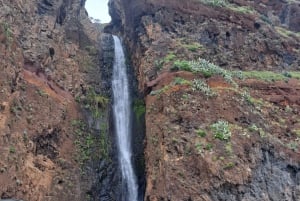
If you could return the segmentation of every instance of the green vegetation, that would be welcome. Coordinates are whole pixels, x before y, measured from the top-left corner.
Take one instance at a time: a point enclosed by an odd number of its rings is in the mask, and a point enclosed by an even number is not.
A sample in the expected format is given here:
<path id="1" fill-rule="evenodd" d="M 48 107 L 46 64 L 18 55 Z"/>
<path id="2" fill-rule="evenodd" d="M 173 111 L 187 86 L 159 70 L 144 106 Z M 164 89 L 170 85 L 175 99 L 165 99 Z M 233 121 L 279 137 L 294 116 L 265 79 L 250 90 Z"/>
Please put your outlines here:
<path id="1" fill-rule="evenodd" d="M 191 83 L 191 82 L 180 77 L 175 77 L 174 81 L 173 82 L 174 85 L 190 85 Z"/>
<path id="2" fill-rule="evenodd" d="M 283 72 L 283 75 L 286 77 L 290 78 L 299 79 L 300 81 L 300 72 L 295 72 L 297 71 L 292 72 L 294 71 L 291 71 L 287 72 Z"/>
<path id="3" fill-rule="evenodd" d="M 250 132 L 258 132 L 259 130 L 259 128 L 254 124 L 253 124 L 249 126 L 248 129 Z"/>
<path id="4" fill-rule="evenodd" d="M 213 149 L 213 144 L 209 143 L 206 144 L 204 149 L 210 151 Z"/>
<path id="5" fill-rule="evenodd" d="M 177 56 L 173 53 L 175 52 L 169 52 L 163 59 L 155 60 L 154 64 L 157 70 L 161 70 L 163 68 L 164 64 L 167 64 L 174 61 L 176 57 Z"/>
<path id="6" fill-rule="evenodd" d="M 10 107 L 10 112 L 15 115 L 18 116 L 19 114 L 19 112 L 21 112 L 23 108 L 22 107 L 20 103 L 17 99 L 13 99 L 12 103 Z"/>
<path id="7" fill-rule="evenodd" d="M 189 51 L 194 52 L 195 52 L 200 49 L 204 47 L 198 43 L 195 42 L 191 44 L 184 44 L 183 46 L 189 50 Z"/>
<path id="8" fill-rule="evenodd" d="M 194 61 L 178 60 L 174 62 L 174 67 L 170 70 L 176 70 L 176 69 L 180 70 L 189 71 L 195 73 L 202 73 L 204 77 L 208 78 L 214 75 L 219 75 L 223 76 L 226 81 L 232 84 L 236 87 L 237 87 L 237 85 L 235 81 L 233 80 L 233 76 L 235 76 L 235 74 L 220 67 L 204 59 L 199 59 L 198 61 Z"/>
<path id="9" fill-rule="evenodd" d="M 100 132 L 99 136 L 100 138 L 98 139 L 100 146 L 99 148 L 101 156 L 104 158 L 108 159 L 109 155 L 108 155 L 109 150 L 109 146 L 110 146 L 108 138 L 106 134 L 108 131 L 107 124 L 105 123 L 101 123 L 100 128 Z"/>
<path id="10" fill-rule="evenodd" d="M 161 70 L 163 68 L 164 62 L 163 60 L 155 60 L 154 64 L 156 69 L 159 70 Z"/>
<path id="11" fill-rule="evenodd" d="M 254 99 L 250 94 L 248 91 L 243 91 L 241 94 L 243 100 L 252 105 L 254 105 Z"/>
<path id="12" fill-rule="evenodd" d="M 195 131 L 198 136 L 201 137 L 205 137 L 206 136 L 206 132 L 205 131 L 201 129 L 198 129 Z"/>
<path id="13" fill-rule="evenodd" d="M 193 70 L 190 65 L 188 61 L 184 60 L 176 60 L 173 65 L 173 68 L 170 70 L 178 70 L 176 69 L 181 70 L 193 72 Z"/>
<path id="14" fill-rule="evenodd" d="M 229 162 L 225 164 L 224 169 L 230 169 L 234 167 L 236 165 L 232 162 Z"/>
<path id="15" fill-rule="evenodd" d="M 16 153 L 16 151 L 15 147 L 11 146 L 9 148 L 9 152 L 12 154 Z"/>
<path id="16" fill-rule="evenodd" d="M 166 55 L 164 59 L 163 58 L 164 63 L 168 63 L 172 61 L 176 58 L 176 55 L 172 52 L 170 52 L 170 53 Z"/>
<path id="17" fill-rule="evenodd" d="M 86 73 L 91 72 L 92 69 L 95 69 L 97 62 L 95 61 L 96 57 L 96 55 L 91 55 L 94 53 L 89 53 L 89 51 L 93 51 L 93 47 L 92 49 L 90 46 L 88 46 L 88 50 L 82 52 L 80 56 L 74 58 L 77 60 L 77 61 L 80 67 L 80 72 Z M 89 49 L 90 47 L 91 49 Z"/>
<path id="18" fill-rule="evenodd" d="M 174 86 L 175 85 L 187 85 L 191 86 L 192 90 L 195 91 L 199 91 L 206 95 L 206 96 L 211 97 L 217 95 L 206 83 L 206 82 L 199 79 L 195 79 L 192 81 L 186 80 L 183 78 L 179 77 L 175 77 L 174 81 L 169 85 L 167 85 L 162 88 L 151 92 L 150 95 L 158 95 L 165 92 L 170 89 L 170 87 Z"/>
<path id="19" fill-rule="evenodd" d="M 86 163 L 87 161 L 92 160 L 94 156 L 95 157 L 99 156 L 106 158 L 108 157 L 108 140 L 105 134 L 105 133 L 107 129 L 105 124 L 102 124 L 101 127 L 100 135 L 98 136 L 93 135 L 90 131 L 88 127 L 83 121 L 79 120 L 74 120 L 70 123 L 73 127 L 75 136 L 76 136 L 75 145 L 77 149 L 77 151 L 76 160 L 82 165 Z"/>
<path id="20" fill-rule="evenodd" d="M 294 32 L 282 27 L 276 26 L 275 29 L 279 34 L 283 36 L 288 38 L 291 37 L 295 37 L 300 38 L 300 33 L 298 32 Z"/>
<path id="21" fill-rule="evenodd" d="M 258 99 L 251 96 L 249 92 L 246 90 L 244 90 L 240 92 L 240 94 L 242 98 L 242 100 L 253 106 L 254 106 L 258 109 L 261 107 L 259 106 L 263 106 L 265 103 L 262 99 Z"/>
<path id="22" fill-rule="evenodd" d="M 88 54 L 92 56 L 96 56 L 98 53 L 98 51 L 95 46 L 86 46 L 85 49 L 88 53 Z"/>
<path id="23" fill-rule="evenodd" d="M 222 7 L 227 5 L 227 1 L 225 0 L 200 0 L 202 3 L 207 4 L 213 6 L 215 6 Z"/>
<path id="24" fill-rule="evenodd" d="M 203 152 L 203 145 L 200 143 L 196 143 L 195 148 L 196 146 L 196 150 L 197 150 L 199 154 Z"/>
<path id="25" fill-rule="evenodd" d="M 200 59 L 197 61 L 191 61 L 190 63 L 191 67 L 195 72 L 199 72 L 203 74 L 205 77 L 209 77 L 213 75 L 219 75 L 223 76 L 226 81 L 233 84 L 234 83 L 235 83 L 232 78 L 232 76 L 233 76 L 231 72 L 224 69 L 204 59 Z"/>
<path id="26" fill-rule="evenodd" d="M 192 90 L 195 91 L 199 91 L 206 95 L 206 96 L 211 97 L 216 95 L 216 93 L 212 91 L 210 87 L 206 84 L 207 83 L 203 81 L 198 79 L 194 79 L 192 83 Z"/>
<path id="27" fill-rule="evenodd" d="M 229 123 L 226 121 L 222 120 L 218 120 L 218 121 L 210 126 L 210 127 L 214 134 L 214 136 L 216 139 L 225 140 L 229 140 L 231 136 L 231 132 L 229 127 Z"/>
<path id="28" fill-rule="evenodd" d="M 293 141 L 289 143 L 288 142 L 287 147 L 295 152 L 298 150 L 299 146 L 299 144 L 295 141 Z"/>
<path id="29" fill-rule="evenodd" d="M 262 137 L 266 137 L 266 135 L 265 131 L 261 128 L 258 127 L 254 124 L 253 124 L 249 126 L 248 129 L 250 132 L 257 132 L 260 136 L 260 137 L 264 138 Z"/>
<path id="30" fill-rule="evenodd" d="M 169 88 L 170 90 L 170 85 L 167 85 L 162 88 L 154 91 L 151 91 L 150 95 L 154 96 L 155 95 L 161 95 L 159 94 L 166 92 Z"/>
<path id="31" fill-rule="evenodd" d="M 225 150 L 226 154 L 230 156 L 233 155 L 233 151 L 231 142 L 228 142 L 225 146 Z"/>
<path id="32" fill-rule="evenodd" d="M 159 95 L 166 92 L 168 90 L 173 86 L 176 85 L 183 85 L 185 84 L 190 85 L 191 83 L 191 82 L 180 77 L 175 77 L 175 78 L 171 84 L 169 85 L 167 85 L 160 89 L 153 91 L 151 91 L 150 95 L 155 96 L 155 95 Z"/>
<path id="33" fill-rule="evenodd" d="M 247 14 L 254 14 L 256 11 L 252 8 L 248 6 L 236 6 L 232 4 L 228 4 L 226 7 L 231 10 L 237 12 Z"/>
<path id="34" fill-rule="evenodd" d="M 41 89 L 37 89 L 39 90 L 36 90 L 36 92 L 39 96 L 44 97 L 48 97 L 48 94 L 42 90 Z"/>
<path id="35" fill-rule="evenodd" d="M 138 99 L 137 99 L 133 101 L 133 110 L 135 114 L 137 119 L 139 120 L 145 113 L 146 111 L 145 104 L 142 100 Z"/>
<path id="36" fill-rule="evenodd" d="M 212 6 L 219 7 L 223 7 L 231 10 L 237 12 L 247 14 L 254 14 L 255 12 L 256 11 L 252 8 L 248 6 L 238 6 L 234 4 L 229 3 L 227 0 L 199 0 L 203 3 Z"/>
<path id="37" fill-rule="evenodd" d="M 101 110 L 105 109 L 109 101 L 110 100 L 106 97 L 96 93 L 94 90 L 95 89 L 90 88 L 88 91 L 87 95 L 83 101 L 84 105 L 85 103 L 85 108 L 90 109 L 94 118 L 98 118 L 101 117 Z"/>
<path id="38" fill-rule="evenodd" d="M 300 137 L 300 129 L 296 129 L 292 130 L 293 134 L 294 132 L 299 139 Z"/>
<path id="39" fill-rule="evenodd" d="M 280 73 L 269 71 L 244 71 L 242 72 L 243 78 L 252 78 L 261 80 L 266 81 L 276 81 L 285 80 L 289 78 L 291 78 L 300 79 L 300 72 L 286 72 Z"/>
<path id="40" fill-rule="evenodd" d="M 9 49 L 10 47 L 10 46 L 13 40 L 13 33 L 11 29 L 9 24 L 5 22 L 6 23 L 1 23 L 0 25 L 1 27 L 3 32 L 4 32 L 6 40 L 5 39 L 6 45 Z"/>
<path id="41" fill-rule="evenodd" d="M 272 25 L 272 21 L 266 16 L 264 15 L 260 15 L 260 19 L 264 22 L 270 25 Z"/>

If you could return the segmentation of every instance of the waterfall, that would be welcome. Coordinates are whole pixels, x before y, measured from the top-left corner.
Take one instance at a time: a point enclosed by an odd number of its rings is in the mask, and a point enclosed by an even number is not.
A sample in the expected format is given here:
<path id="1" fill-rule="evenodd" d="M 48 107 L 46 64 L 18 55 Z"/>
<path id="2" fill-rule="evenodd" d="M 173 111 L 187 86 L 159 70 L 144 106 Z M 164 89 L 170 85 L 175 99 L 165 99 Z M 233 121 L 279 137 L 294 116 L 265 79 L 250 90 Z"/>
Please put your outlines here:
<path id="1" fill-rule="evenodd" d="M 129 90 L 127 74 L 125 62 L 124 52 L 120 40 L 117 36 L 113 36 L 115 49 L 115 58 L 113 68 L 112 88 L 113 92 L 113 107 L 115 126 L 116 136 L 117 134 L 118 155 L 122 176 L 122 201 L 137 201 L 138 193 L 138 189 L 136 176 L 134 172 L 132 163 L 131 158 L 132 154 L 131 139 L 131 129 L 130 122 L 131 118 L 130 116 L 131 112 Z"/>

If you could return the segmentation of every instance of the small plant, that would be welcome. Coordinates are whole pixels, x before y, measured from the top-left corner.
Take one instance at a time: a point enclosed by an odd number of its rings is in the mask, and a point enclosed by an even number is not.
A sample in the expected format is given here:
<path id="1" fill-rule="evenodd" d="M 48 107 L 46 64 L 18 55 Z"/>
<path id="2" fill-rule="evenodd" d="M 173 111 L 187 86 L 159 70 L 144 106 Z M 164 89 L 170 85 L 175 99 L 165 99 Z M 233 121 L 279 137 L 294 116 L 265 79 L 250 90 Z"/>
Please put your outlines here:
<path id="1" fill-rule="evenodd" d="M 266 136 L 267 134 L 266 133 L 262 128 L 259 128 L 259 131 L 258 131 L 261 138 L 267 137 Z"/>
<path id="2" fill-rule="evenodd" d="M 184 60 L 176 60 L 173 65 L 174 65 L 172 69 L 173 70 L 177 69 L 181 70 L 193 72 L 192 71 L 191 67 L 188 61 Z"/>
<path id="3" fill-rule="evenodd" d="M 9 24 L 5 22 L 6 23 L 1 23 L 1 26 L 3 31 L 5 35 L 6 40 L 5 42 L 7 47 L 10 48 L 10 46 L 13 40 L 13 33 L 11 29 Z"/>
<path id="4" fill-rule="evenodd" d="M 298 146 L 299 146 L 297 142 L 293 141 L 294 142 L 289 142 L 291 143 L 287 144 L 287 147 L 295 152 L 298 150 Z"/>
<path id="5" fill-rule="evenodd" d="M 190 96 L 187 94 L 183 94 L 182 97 L 183 100 L 189 100 Z"/>
<path id="6" fill-rule="evenodd" d="M 144 102 L 142 100 L 136 99 L 135 101 L 134 99 L 133 106 L 133 110 L 138 120 L 145 114 L 146 110 Z"/>
<path id="7" fill-rule="evenodd" d="M 194 79 L 192 83 L 192 90 L 195 91 L 201 91 L 203 93 L 207 96 L 211 97 L 216 95 L 216 93 L 212 91 L 210 87 L 203 81 L 198 79 Z"/>
<path id="8" fill-rule="evenodd" d="M 259 130 L 259 128 L 254 124 L 252 124 L 252 125 L 248 127 L 248 130 L 251 132 L 258 132 Z"/>
<path id="9" fill-rule="evenodd" d="M 190 85 L 191 83 L 191 82 L 180 77 L 175 77 L 174 81 L 173 82 L 174 85 Z"/>
<path id="10" fill-rule="evenodd" d="M 92 113 L 94 118 L 99 118 L 101 115 L 101 109 L 104 109 L 107 104 L 108 104 L 109 100 L 109 99 L 104 96 L 101 95 L 96 93 L 94 90 L 95 89 L 90 88 L 86 97 L 84 101 L 85 105 L 86 108 L 90 109 Z"/>
<path id="11" fill-rule="evenodd" d="M 155 60 L 154 63 L 155 67 L 157 70 L 161 70 L 163 68 L 164 62 L 163 60 Z"/>
<path id="12" fill-rule="evenodd" d="M 16 153 L 16 151 L 15 147 L 11 146 L 10 145 L 9 152 L 12 154 Z"/>
<path id="13" fill-rule="evenodd" d="M 39 96 L 44 97 L 48 97 L 48 94 L 42 90 L 40 89 L 39 88 L 36 92 Z"/>
<path id="14" fill-rule="evenodd" d="M 198 136 L 201 137 L 205 137 L 206 136 L 206 132 L 205 131 L 201 129 L 198 129 L 195 131 Z"/>
<path id="15" fill-rule="evenodd" d="M 233 153 L 232 145 L 229 141 L 225 146 L 225 150 L 227 155 L 231 156 Z"/>
<path id="16" fill-rule="evenodd" d="M 88 126 L 83 121 L 79 120 L 73 120 L 71 123 L 72 127 L 73 125 L 74 133 L 76 138 L 74 142 L 75 146 L 76 146 L 77 152 L 76 159 L 80 165 L 83 165 L 90 160 L 92 160 L 96 157 L 108 158 L 108 151 L 109 143 L 107 138 L 105 134 L 107 131 L 107 127 L 103 127 L 102 123 L 100 126 L 100 133 L 101 134 L 97 135 L 92 134 Z"/>
<path id="17" fill-rule="evenodd" d="M 300 73 L 295 71 L 274 72 L 270 71 L 243 71 L 242 74 L 243 78 L 253 78 L 269 82 L 279 81 L 283 80 L 287 80 L 290 78 L 300 79 Z"/>
<path id="18" fill-rule="evenodd" d="M 86 46 L 85 49 L 88 53 L 90 55 L 95 56 L 99 53 L 98 52 L 95 46 Z"/>
<path id="19" fill-rule="evenodd" d="M 209 143 L 207 145 L 206 143 L 205 150 L 211 151 L 213 147 L 213 144 Z"/>
<path id="20" fill-rule="evenodd" d="M 231 136 L 231 132 L 229 127 L 229 123 L 226 121 L 222 120 L 218 120 L 217 122 L 211 125 L 211 128 L 214 134 L 214 136 L 216 139 L 225 140 L 229 140 Z"/>
<path id="21" fill-rule="evenodd" d="M 200 59 L 196 61 L 176 60 L 174 63 L 174 69 L 189 71 L 195 73 L 201 73 L 207 78 L 212 76 L 213 75 L 220 75 L 224 77 L 225 79 L 231 83 L 235 82 L 232 79 L 233 74 L 230 72 L 204 59 Z"/>
<path id="22" fill-rule="evenodd" d="M 201 143 L 197 143 L 195 146 L 199 154 L 203 152 L 203 145 Z"/>
<path id="23" fill-rule="evenodd" d="M 248 6 L 234 6 L 231 4 L 226 7 L 233 11 L 246 14 L 254 14 L 255 12 L 256 11 L 252 8 Z"/>
<path id="24" fill-rule="evenodd" d="M 163 61 L 166 63 L 173 61 L 176 57 L 176 55 L 172 52 L 171 52 L 167 55 L 166 56 Z"/>
<path id="25" fill-rule="evenodd" d="M 266 23 L 270 25 L 272 25 L 272 21 L 266 16 L 264 15 L 260 15 L 260 19 Z"/>
<path id="26" fill-rule="evenodd" d="M 204 59 L 200 59 L 196 61 L 187 61 L 183 64 L 185 64 L 184 69 L 179 66 L 179 69 L 188 71 L 196 73 L 201 73 L 206 78 L 208 78 L 214 75 L 219 75 L 223 77 L 227 82 L 232 84 L 235 86 L 233 87 L 238 87 L 236 82 L 233 79 L 234 74 L 233 73 L 222 68 Z M 181 64 L 183 62 L 182 60 Z"/>
<path id="27" fill-rule="evenodd" d="M 251 132 L 258 132 L 258 134 L 261 135 L 259 136 L 263 138 L 267 136 L 266 135 L 265 131 L 261 128 L 258 127 L 254 124 L 252 124 L 252 125 L 248 127 L 248 130 Z"/>
<path id="28" fill-rule="evenodd" d="M 232 71 L 231 73 L 232 77 L 239 78 L 237 79 L 243 80 L 244 79 L 243 72 L 239 70 L 237 71 Z"/>
<path id="29" fill-rule="evenodd" d="M 13 99 L 12 103 L 10 107 L 10 112 L 16 116 L 19 117 L 20 114 L 23 109 L 21 102 L 17 99 Z"/>
<path id="30" fill-rule="evenodd" d="M 283 27 L 276 26 L 275 29 L 277 32 L 278 33 L 284 37 L 288 38 L 291 37 L 298 37 L 298 38 L 300 37 L 300 33 L 298 32 L 294 32 L 287 29 Z"/>
<path id="31" fill-rule="evenodd" d="M 150 95 L 154 96 L 155 95 L 160 95 L 160 94 L 165 92 L 171 87 L 168 85 L 166 86 L 163 87 L 163 88 L 153 91 L 151 91 Z"/>
<path id="32" fill-rule="evenodd" d="M 187 44 L 183 46 L 189 50 L 189 51 L 194 52 L 195 52 L 201 48 L 203 47 L 198 43 L 194 43 L 190 44 Z"/>
<path id="33" fill-rule="evenodd" d="M 236 165 L 232 162 L 229 162 L 225 164 L 224 169 L 230 169 L 234 167 Z"/>
<path id="34" fill-rule="evenodd" d="M 222 7 L 227 5 L 227 4 L 226 0 L 201 0 L 201 2 L 204 2 L 202 3 L 207 4 L 213 6 Z"/>
<path id="35" fill-rule="evenodd" d="M 254 105 L 254 103 L 253 99 L 248 91 L 243 91 L 241 94 L 243 100 L 252 105 Z"/>
<path id="36" fill-rule="evenodd" d="M 300 129 L 295 129 L 294 128 L 293 133 L 297 134 L 295 135 L 300 138 Z"/>

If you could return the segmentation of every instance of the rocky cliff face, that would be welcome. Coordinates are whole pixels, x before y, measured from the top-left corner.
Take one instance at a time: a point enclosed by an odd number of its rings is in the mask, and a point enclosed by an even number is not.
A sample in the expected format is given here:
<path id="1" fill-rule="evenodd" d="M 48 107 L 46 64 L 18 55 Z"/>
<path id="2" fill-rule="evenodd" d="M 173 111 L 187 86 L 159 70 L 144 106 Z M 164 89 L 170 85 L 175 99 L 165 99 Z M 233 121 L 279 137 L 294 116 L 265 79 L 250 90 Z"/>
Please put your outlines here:
<path id="1" fill-rule="evenodd" d="M 98 188 L 97 174 L 102 171 L 95 168 L 99 165 L 93 165 L 109 155 L 108 147 L 102 146 L 107 141 L 108 123 L 108 92 L 100 71 L 99 66 L 106 70 L 112 61 L 109 51 L 111 45 L 109 37 L 100 33 L 98 27 L 91 23 L 84 8 L 85 0 L 34 0 L 8 1 L 0 0 L 0 25 L 0 66 L 1 70 L 0 79 L 1 86 L 0 97 L 0 199 L 7 199 L 11 198 L 34 201 L 43 200 L 93 200 L 97 195 L 91 189 Z M 98 119 L 102 126 L 93 126 L 93 119 Z M 101 141 L 102 149 L 98 147 Z M 104 45 L 98 44 L 102 41 Z"/>
<path id="2" fill-rule="evenodd" d="M 113 21 L 105 30 L 121 34 L 129 49 L 139 83 L 139 90 L 145 93 L 146 109 L 146 146 L 145 150 L 147 183 L 145 200 L 180 200 L 209 201 L 230 200 L 234 201 L 249 200 L 287 200 L 296 201 L 300 198 L 299 123 L 300 96 L 299 67 L 300 22 L 299 1 L 269 0 L 244 1 L 240 0 L 223 1 L 197 0 L 166 0 L 162 1 L 154 0 L 110 0 L 110 9 Z"/>

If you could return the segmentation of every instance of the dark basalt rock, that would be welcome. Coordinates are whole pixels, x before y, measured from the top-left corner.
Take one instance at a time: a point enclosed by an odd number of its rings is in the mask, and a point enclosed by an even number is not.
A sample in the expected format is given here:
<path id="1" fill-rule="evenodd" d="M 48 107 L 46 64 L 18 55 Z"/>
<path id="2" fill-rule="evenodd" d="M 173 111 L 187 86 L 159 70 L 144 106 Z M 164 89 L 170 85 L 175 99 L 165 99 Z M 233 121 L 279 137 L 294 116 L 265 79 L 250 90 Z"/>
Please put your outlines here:
<path id="1" fill-rule="evenodd" d="M 226 183 L 211 192 L 210 194 L 213 201 L 224 201 L 228 200 L 232 201 L 249 200 L 267 200 L 280 201 L 285 200 L 294 201 L 298 201 L 300 194 L 300 164 L 293 164 L 283 160 L 279 157 L 274 155 L 274 150 L 268 148 L 264 148 L 255 153 L 263 158 L 254 171 L 253 177 L 249 183 L 245 185 L 237 185 Z"/>
<path id="2" fill-rule="evenodd" d="M 38 14 L 41 15 L 42 15 L 53 12 L 54 10 L 53 6 L 54 4 L 54 0 L 41 0 L 39 4 L 38 5 Z"/>

